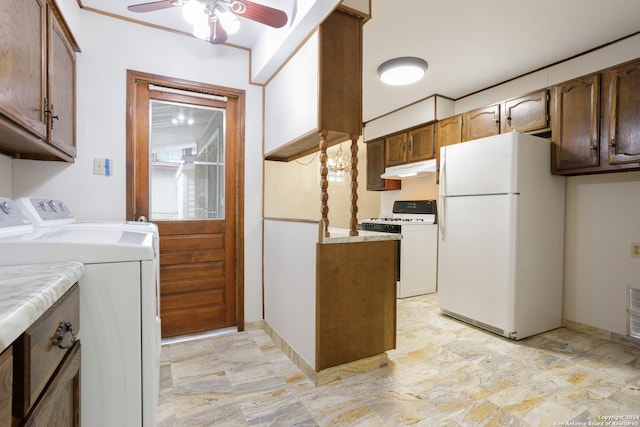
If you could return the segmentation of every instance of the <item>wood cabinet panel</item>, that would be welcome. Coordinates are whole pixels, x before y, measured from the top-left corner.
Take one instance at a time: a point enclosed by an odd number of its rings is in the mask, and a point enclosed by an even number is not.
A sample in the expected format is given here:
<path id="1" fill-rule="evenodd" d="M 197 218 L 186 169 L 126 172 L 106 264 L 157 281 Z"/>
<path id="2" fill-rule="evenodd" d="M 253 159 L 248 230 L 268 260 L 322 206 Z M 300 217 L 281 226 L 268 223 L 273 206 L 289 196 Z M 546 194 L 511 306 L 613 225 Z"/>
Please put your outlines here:
<path id="1" fill-rule="evenodd" d="M 600 74 L 593 74 L 558 85 L 553 88 L 553 108 L 552 131 L 554 147 L 554 153 L 553 168 L 554 172 L 577 170 L 581 168 L 590 168 L 599 164 L 599 122 L 600 100 Z"/>
<path id="2" fill-rule="evenodd" d="M 44 139 L 46 135 L 46 128 L 44 122 L 43 109 L 45 94 L 45 83 L 46 9 L 45 0 L 3 0 L 0 6 L 0 112 L 37 137 Z"/>
<path id="3" fill-rule="evenodd" d="M 54 0 L 5 0 L 0 5 L 0 151 L 23 158 L 72 161 L 75 156 L 75 54 L 79 49 L 60 14 Z"/>
<path id="4" fill-rule="evenodd" d="M 45 116 L 49 131 L 48 138 L 49 142 L 75 158 L 76 152 L 75 129 L 75 53 L 65 34 L 57 16 L 52 13 L 48 15 L 50 20 L 49 30 L 48 59 L 48 84 L 47 107 L 52 113 Z"/>
<path id="5" fill-rule="evenodd" d="M 511 131 L 532 132 L 547 128 L 549 125 L 549 118 L 548 105 L 549 97 L 548 90 L 544 89 L 532 93 L 508 100 L 503 103 L 503 120 L 502 133 L 513 132 Z"/>
<path id="6" fill-rule="evenodd" d="M 46 427 L 50 426 L 71 427 L 76 427 L 80 425 L 80 408 L 79 404 L 80 388 L 81 342 L 76 342 L 72 349 L 68 351 L 51 382 L 41 397 L 37 405 L 24 421 L 24 427 Z"/>
<path id="7" fill-rule="evenodd" d="M 407 143 L 407 133 L 405 132 L 385 138 L 385 166 L 393 166 L 406 163 L 407 159 L 406 155 Z"/>
<path id="8" fill-rule="evenodd" d="M 496 104 L 491 106 L 475 109 L 465 113 L 463 117 L 463 141 L 473 140 L 499 134 L 500 132 L 500 104 Z"/>
<path id="9" fill-rule="evenodd" d="M 382 138 L 367 143 L 367 190 L 372 191 L 393 190 L 400 189 L 401 184 L 401 180 L 386 180 L 381 178 L 380 175 L 385 171 L 385 140 Z"/>
<path id="10" fill-rule="evenodd" d="M 462 115 L 456 115 L 439 121 L 436 125 L 436 143 L 438 148 L 462 142 Z M 439 159 L 439 152 L 437 152 L 437 156 Z"/>
<path id="11" fill-rule="evenodd" d="M 409 141 L 408 156 L 407 161 L 409 162 L 432 159 L 435 157 L 436 146 L 435 141 L 435 126 L 432 124 L 409 131 L 408 136 Z"/>
<path id="12" fill-rule="evenodd" d="M 397 241 L 388 241 L 333 244 L 318 244 L 316 251 L 316 348 L 316 371 L 381 354 L 396 347 L 396 271 Z"/>
<path id="13" fill-rule="evenodd" d="M 633 163 L 640 163 L 640 61 L 613 69 L 609 95 L 610 99 L 609 104 L 610 112 L 608 134 L 603 144 L 604 149 L 604 143 L 608 144 L 608 157 L 609 163 L 615 165 Z"/>
<path id="14" fill-rule="evenodd" d="M 11 426 L 12 420 L 12 406 L 13 384 L 13 353 L 11 345 L 0 355 L 0 426 Z"/>
<path id="15" fill-rule="evenodd" d="M 18 395 L 14 402 L 14 411 L 16 416 L 20 418 L 24 417 L 35 403 L 68 351 L 53 345 L 53 340 L 59 327 L 65 322 L 70 322 L 73 332 L 77 334 L 79 330 L 79 289 L 77 285 L 69 291 L 29 328 L 19 338 L 13 345 L 16 352 L 16 368 L 16 380 L 25 386 L 23 392 Z"/>

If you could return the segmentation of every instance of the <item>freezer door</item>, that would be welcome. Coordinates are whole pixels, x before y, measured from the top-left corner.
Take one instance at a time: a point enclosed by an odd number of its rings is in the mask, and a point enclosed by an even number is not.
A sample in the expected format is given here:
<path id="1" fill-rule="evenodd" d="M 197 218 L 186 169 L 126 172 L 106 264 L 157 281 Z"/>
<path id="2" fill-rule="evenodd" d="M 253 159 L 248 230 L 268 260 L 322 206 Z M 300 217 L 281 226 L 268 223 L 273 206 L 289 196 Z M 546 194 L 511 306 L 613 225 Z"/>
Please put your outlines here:
<path id="1" fill-rule="evenodd" d="M 515 330 L 515 313 L 517 229 L 516 224 L 519 196 L 515 195 L 490 195 L 486 196 L 454 197 L 446 199 L 445 222 L 447 231 L 439 236 L 438 271 L 438 291 L 437 300 L 440 308 L 491 327 L 504 331 L 505 337 Z"/>
<path id="2" fill-rule="evenodd" d="M 445 196 L 452 196 L 482 194 L 494 194 L 517 193 L 518 189 L 517 169 L 518 149 L 518 138 L 519 134 L 514 132 L 448 146 L 441 148 L 441 160 L 440 193 Z"/>

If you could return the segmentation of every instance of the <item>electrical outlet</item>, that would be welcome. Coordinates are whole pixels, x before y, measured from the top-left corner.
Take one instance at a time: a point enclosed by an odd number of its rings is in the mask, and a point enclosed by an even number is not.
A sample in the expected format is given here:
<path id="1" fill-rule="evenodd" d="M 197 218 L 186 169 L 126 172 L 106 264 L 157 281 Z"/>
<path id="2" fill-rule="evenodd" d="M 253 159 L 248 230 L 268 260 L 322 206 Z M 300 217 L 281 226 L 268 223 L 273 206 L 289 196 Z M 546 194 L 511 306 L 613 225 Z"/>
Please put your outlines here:
<path id="1" fill-rule="evenodd" d="M 630 254 L 632 258 L 640 258 L 640 243 L 635 242 L 630 244 Z"/>

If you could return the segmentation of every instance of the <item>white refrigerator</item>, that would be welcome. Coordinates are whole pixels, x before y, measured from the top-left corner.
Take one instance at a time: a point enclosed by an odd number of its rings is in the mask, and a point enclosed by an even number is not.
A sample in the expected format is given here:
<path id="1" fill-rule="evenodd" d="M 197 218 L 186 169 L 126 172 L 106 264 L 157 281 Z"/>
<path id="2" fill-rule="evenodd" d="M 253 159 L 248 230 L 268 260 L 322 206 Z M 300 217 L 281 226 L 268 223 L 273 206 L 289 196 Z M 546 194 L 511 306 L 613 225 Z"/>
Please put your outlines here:
<path id="1" fill-rule="evenodd" d="M 462 143 L 441 148 L 438 265 L 438 287 L 437 302 L 443 313 L 506 337 L 517 340 L 559 327 L 562 323 L 564 212 L 565 177 L 550 175 L 550 140 L 517 132 L 513 132 Z"/>

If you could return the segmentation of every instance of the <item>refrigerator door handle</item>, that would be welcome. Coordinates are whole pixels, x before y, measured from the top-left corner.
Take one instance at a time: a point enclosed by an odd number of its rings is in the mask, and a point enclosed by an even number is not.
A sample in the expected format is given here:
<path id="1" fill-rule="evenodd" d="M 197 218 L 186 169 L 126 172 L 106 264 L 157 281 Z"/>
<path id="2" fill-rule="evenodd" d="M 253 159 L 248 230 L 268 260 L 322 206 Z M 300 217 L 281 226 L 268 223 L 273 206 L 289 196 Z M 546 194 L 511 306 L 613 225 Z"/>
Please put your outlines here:
<path id="1" fill-rule="evenodd" d="M 439 185 L 439 192 L 440 206 L 437 211 L 438 217 L 438 229 L 440 238 L 444 240 L 445 233 L 444 218 L 446 200 L 445 193 L 445 187 L 446 183 L 445 180 L 446 172 L 445 174 L 446 164 L 446 149 L 441 149 L 440 158 Z"/>

